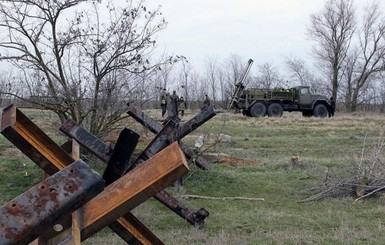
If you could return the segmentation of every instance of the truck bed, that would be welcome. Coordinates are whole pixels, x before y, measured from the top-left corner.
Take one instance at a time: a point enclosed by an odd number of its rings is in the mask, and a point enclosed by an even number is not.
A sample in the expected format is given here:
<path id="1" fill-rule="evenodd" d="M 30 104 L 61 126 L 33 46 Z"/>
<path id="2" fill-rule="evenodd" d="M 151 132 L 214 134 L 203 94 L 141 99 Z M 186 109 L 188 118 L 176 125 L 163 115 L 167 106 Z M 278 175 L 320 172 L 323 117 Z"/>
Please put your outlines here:
<path id="1" fill-rule="evenodd" d="M 254 89 L 248 89 L 246 92 L 248 97 L 251 99 L 260 100 L 283 100 L 294 101 L 295 95 L 295 91 L 294 91 L 290 89 L 276 89 L 272 90 Z"/>

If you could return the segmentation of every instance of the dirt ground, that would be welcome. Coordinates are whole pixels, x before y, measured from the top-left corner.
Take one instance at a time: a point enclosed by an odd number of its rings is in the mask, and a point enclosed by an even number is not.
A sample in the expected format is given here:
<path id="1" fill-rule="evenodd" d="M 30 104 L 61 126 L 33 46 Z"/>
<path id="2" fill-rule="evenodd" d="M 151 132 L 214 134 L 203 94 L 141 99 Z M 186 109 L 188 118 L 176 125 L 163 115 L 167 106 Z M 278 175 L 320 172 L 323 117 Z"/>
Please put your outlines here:
<path id="1" fill-rule="evenodd" d="M 261 161 L 257 159 L 245 159 L 236 157 L 221 153 L 217 153 L 213 154 L 207 154 L 203 155 L 204 158 L 210 162 L 219 164 L 224 165 L 236 167 L 247 166 L 254 166 L 258 165 L 262 162 Z"/>

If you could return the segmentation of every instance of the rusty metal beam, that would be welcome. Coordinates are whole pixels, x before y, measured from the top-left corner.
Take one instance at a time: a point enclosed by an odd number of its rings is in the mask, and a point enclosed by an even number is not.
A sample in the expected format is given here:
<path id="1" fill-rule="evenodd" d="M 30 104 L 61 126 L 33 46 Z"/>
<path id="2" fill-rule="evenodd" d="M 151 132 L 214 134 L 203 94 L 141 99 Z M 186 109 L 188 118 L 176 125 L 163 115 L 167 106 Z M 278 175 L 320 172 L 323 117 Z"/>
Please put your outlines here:
<path id="1" fill-rule="evenodd" d="M 93 234 L 105 226 L 113 222 L 116 217 L 120 217 L 146 200 L 170 185 L 189 171 L 187 163 L 185 158 L 177 143 L 173 143 L 140 165 L 105 188 L 106 190 L 81 207 L 84 212 L 82 228 L 82 236 L 86 238 Z"/>
<path id="2" fill-rule="evenodd" d="M 48 136 L 28 118 L 14 105 L 10 105 L 3 110 L 1 129 L 1 133 L 48 174 L 51 175 L 62 169 L 66 166 L 72 163 L 75 160 L 70 156 Z M 137 229 L 143 234 L 132 234 L 128 231 L 131 229 L 130 225 L 130 220 L 126 220 L 124 217 L 120 217 L 110 228 L 120 236 L 120 237 L 125 238 L 131 237 L 131 239 L 125 240 L 129 245 L 140 241 L 136 238 L 145 237 L 152 240 L 153 244 L 159 244 L 159 239 L 143 224 L 136 220 L 136 225 L 140 225 L 140 229 Z M 99 156 L 108 158 L 110 149 L 102 142 L 95 137 L 93 138 L 82 137 L 83 140 L 90 142 L 95 150 L 100 153 Z M 78 133 L 78 136 L 81 137 L 82 133 Z M 49 233 L 57 234 L 54 231 Z M 88 137 L 90 136 L 86 130 Z"/>
<path id="3" fill-rule="evenodd" d="M 130 129 L 124 128 L 120 133 L 117 141 L 113 150 L 113 152 L 107 163 L 107 167 L 104 172 L 103 177 L 107 185 L 108 185 L 122 176 L 124 172 L 129 166 L 129 161 L 131 156 L 137 145 L 140 136 L 136 133 Z"/>
<path id="4" fill-rule="evenodd" d="M 155 154 L 164 148 L 168 145 L 178 140 L 178 130 L 180 119 L 176 116 L 170 118 L 165 125 L 160 131 L 135 160 L 130 163 L 125 170 L 124 173 L 126 173 L 130 171 L 141 163 L 148 159 Z"/>
<path id="5" fill-rule="evenodd" d="M 70 137 L 77 140 L 78 142 L 80 141 L 83 143 L 80 145 L 86 149 L 91 152 L 100 159 L 105 162 L 107 162 L 110 157 L 112 153 L 112 149 L 102 141 L 92 134 L 90 134 L 87 130 L 83 128 L 76 122 L 71 119 L 69 119 L 63 123 L 60 128 L 61 131 L 66 132 L 70 132 L 68 133 L 72 135 L 75 137 Z"/>
<path id="6" fill-rule="evenodd" d="M 84 148 L 96 156 L 101 160 L 106 163 L 107 163 L 113 151 L 109 146 L 92 134 L 78 124 L 78 123 L 71 119 L 67 119 L 58 129 L 70 138 L 75 140 Z"/>
<path id="7" fill-rule="evenodd" d="M 179 133 L 179 139 L 181 139 L 190 133 L 195 130 L 200 126 L 216 115 L 214 111 L 213 106 L 209 106 L 207 109 L 202 111 L 185 123 L 182 126 Z M 129 105 L 129 109 L 127 113 L 137 121 L 148 129 L 156 135 L 163 127 L 161 124 L 147 115 L 137 107 Z"/>
<path id="8" fill-rule="evenodd" d="M 18 244 L 16 245 L 28 244 L 38 237 L 42 230 L 49 226 L 54 224 L 61 217 L 74 211 L 101 192 L 104 188 L 104 183 L 101 177 L 86 164 L 82 161 L 78 160 L 66 168 L 41 182 L 24 193 L 0 207 L 0 244 L 4 245 Z"/>
<path id="9" fill-rule="evenodd" d="M 197 115 L 184 124 L 180 130 L 179 125 L 180 119 L 176 116 L 169 119 L 163 127 L 157 122 L 135 107 L 130 106 L 129 112 L 127 113 L 151 131 L 157 134 L 153 140 L 132 164 L 127 171 L 129 171 L 134 167 L 138 165 L 150 156 L 162 149 L 163 146 L 179 140 L 197 128 L 215 115 L 212 105 L 208 107 L 208 108 Z M 186 207 L 166 191 L 162 191 L 153 197 L 155 198 L 177 214 L 195 226 L 200 226 L 204 224 L 205 218 L 209 216 L 209 212 L 203 208 L 195 212 Z M 187 157 L 193 158 L 194 152 L 187 146 L 180 142 L 179 143 Z M 196 159 L 197 166 L 205 169 L 209 169 L 209 165 L 203 157 Z"/>
<path id="10" fill-rule="evenodd" d="M 28 157 L 42 168 L 47 174 L 52 175 L 65 167 L 74 161 L 69 154 L 62 150 L 60 146 L 58 145 L 28 118 L 18 109 L 13 104 L 3 109 L 1 128 L 1 133 L 18 148 Z"/>
<path id="11" fill-rule="evenodd" d="M 183 125 L 180 130 L 180 138 L 182 138 L 189 134 L 203 124 L 216 115 L 216 114 L 214 111 L 213 106 L 210 106 L 206 109 L 202 111 L 192 118 L 185 123 Z"/>
<path id="12" fill-rule="evenodd" d="M 175 98 L 173 99 L 171 95 L 170 95 L 168 96 L 167 97 L 167 111 L 168 119 L 165 120 L 167 120 L 173 117 L 178 116 L 177 101 L 175 100 L 173 100 L 177 98 Z"/>
<path id="13" fill-rule="evenodd" d="M 62 245 L 81 245 L 81 236 L 80 232 L 79 223 L 81 218 L 78 211 L 73 211 L 71 219 L 67 216 L 62 218 L 66 221 L 58 220 L 57 224 L 65 223 L 66 225 L 62 226 L 63 230 L 59 230 L 61 231 L 51 229 L 51 227 L 47 228 L 40 234 L 38 239 L 28 245 L 55 245 L 59 243 Z M 61 148 L 71 155 L 72 158 L 76 160 L 80 160 L 80 147 L 78 143 L 74 140 L 70 140 L 61 145 Z M 45 178 L 49 177 L 45 172 Z M 69 228 L 64 230 L 64 226 L 65 227 L 71 227 Z M 62 240 L 65 239 L 65 242 Z"/>
<path id="14" fill-rule="evenodd" d="M 170 118 L 165 125 L 152 141 L 148 145 L 138 157 L 135 161 L 133 161 L 129 167 L 125 172 L 129 172 L 130 171 L 160 151 L 172 142 L 177 141 L 179 130 L 178 131 L 180 119 L 176 116 Z M 199 211 L 195 212 L 186 207 L 178 200 L 171 195 L 166 191 L 162 190 L 153 197 L 194 226 L 199 226 L 203 225 L 206 217 L 208 217 L 209 213 L 208 211 L 202 208 Z"/>
<path id="15" fill-rule="evenodd" d="M 181 139 L 196 129 L 201 125 L 216 115 L 214 111 L 212 106 L 208 106 L 207 110 L 202 111 L 194 117 L 185 123 L 179 130 L 179 140 Z M 129 109 L 127 113 L 137 121 L 145 127 L 155 134 L 159 133 L 163 127 L 161 124 L 147 115 L 137 107 L 131 106 L 129 104 Z M 194 159 L 197 166 L 202 169 L 206 170 L 210 169 L 210 164 L 202 156 L 196 155 L 194 151 L 189 147 L 182 142 L 179 142 L 182 149 L 188 159 Z"/>
<path id="16" fill-rule="evenodd" d="M 157 237 L 151 232 L 147 231 L 148 228 L 143 225 L 132 213 L 128 212 L 124 216 L 119 218 L 117 222 L 113 222 L 109 227 L 125 241 L 129 244 L 134 245 L 144 244 L 163 245 L 164 243 Z M 129 231 L 129 233 L 125 232 L 119 232 L 123 228 Z"/>
<path id="17" fill-rule="evenodd" d="M 204 219 L 210 214 L 206 210 L 202 208 L 196 212 L 194 212 L 188 208 L 164 190 L 162 190 L 153 197 L 155 198 L 167 207 L 194 226 L 202 226 L 204 223 Z M 155 138 L 143 152 L 140 157 L 137 158 L 132 165 L 128 168 L 126 172 L 133 169 L 133 167 L 138 165 L 142 162 L 147 159 L 167 145 L 174 141 L 177 136 L 172 134 L 178 131 L 174 129 L 178 128 L 179 118 L 175 117 L 168 121 L 168 122 L 165 126 L 161 128 L 160 132 Z M 83 141 L 83 138 L 90 138 L 93 136 L 87 136 L 84 129 L 81 129 L 82 133 L 82 137 L 78 137 L 77 131 L 82 127 L 71 120 L 67 120 L 59 129 L 68 136 L 76 140 L 78 143 L 86 148 L 86 141 Z M 94 153 L 95 148 L 88 147 L 89 150 Z M 204 217 L 199 215 L 204 213 L 208 214 Z M 148 147 L 151 151 L 146 151 Z M 107 159 L 103 160 L 107 162 Z"/>
<path id="18" fill-rule="evenodd" d="M 205 219 L 209 216 L 209 212 L 205 209 L 201 207 L 198 211 L 194 212 L 178 200 L 171 195 L 166 191 L 161 191 L 155 195 L 153 197 L 162 203 L 171 210 L 177 214 L 191 224 L 198 227 L 203 226 L 205 223 Z"/>
<path id="19" fill-rule="evenodd" d="M 105 188 L 105 190 L 77 210 L 82 218 L 80 224 L 81 235 L 82 241 L 95 234 L 102 228 L 112 223 L 113 224 L 116 217 L 121 217 L 117 219 L 122 225 L 116 228 L 126 227 L 135 237 L 135 241 L 130 241 L 134 236 L 124 237 L 121 236 L 122 233 L 117 233 L 129 244 L 163 244 L 158 238 L 147 235 L 146 231 L 142 231 L 141 223 L 130 213 L 128 212 L 174 182 L 183 175 L 189 171 L 187 163 L 185 158 L 177 143 L 173 143 L 136 168 L 120 178 Z"/>
<path id="20" fill-rule="evenodd" d="M 156 134 L 161 131 L 162 127 L 163 128 L 162 124 L 161 124 L 149 116 L 137 107 L 131 105 L 127 105 L 129 106 L 129 109 L 127 113 L 137 121 L 152 132 L 152 133 Z"/>

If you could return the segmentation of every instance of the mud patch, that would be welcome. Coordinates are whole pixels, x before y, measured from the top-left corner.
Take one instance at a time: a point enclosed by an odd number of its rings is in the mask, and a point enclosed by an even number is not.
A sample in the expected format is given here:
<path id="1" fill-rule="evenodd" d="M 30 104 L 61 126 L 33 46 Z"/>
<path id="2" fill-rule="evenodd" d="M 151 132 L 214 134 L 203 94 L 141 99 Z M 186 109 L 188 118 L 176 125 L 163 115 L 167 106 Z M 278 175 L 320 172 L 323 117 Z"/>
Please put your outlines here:
<path id="1" fill-rule="evenodd" d="M 210 154 L 206 154 L 202 156 L 210 162 L 211 162 L 224 165 L 236 167 L 249 166 L 255 166 L 261 164 L 261 160 L 255 159 L 245 159 L 236 157 L 221 153 L 212 153 Z"/>

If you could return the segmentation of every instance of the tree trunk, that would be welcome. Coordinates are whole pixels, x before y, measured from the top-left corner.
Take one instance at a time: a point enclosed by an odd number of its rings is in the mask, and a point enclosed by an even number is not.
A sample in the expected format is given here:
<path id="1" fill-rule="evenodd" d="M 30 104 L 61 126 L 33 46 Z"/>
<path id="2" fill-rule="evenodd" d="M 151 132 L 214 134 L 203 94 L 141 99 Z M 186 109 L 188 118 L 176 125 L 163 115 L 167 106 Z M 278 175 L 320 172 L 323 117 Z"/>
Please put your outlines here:
<path id="1" fill-rule="evenodd" d="M 338 80 L 338 74 L 339 70 L 338 67 L 335 67 L 333 70 L 332 87 L 332 96 L 334 100 L 336 103 L 337 101 L 337 97 L 338 85 L 339 85 Z M 338 66 L 338 61 L 337 63 L 336 61 L 334 66 Z M 337 107 L 337 102 L 336 104 Z"/>
<path id="2" fill-rule="evenodd" d="M 357 85 L 356 87 L 353 91 L 352 97 L 351 99 L 351 103 L 350 112 L 354 112 L 357 111 L 358 103 L 358 97 L 359 89 Z"/>

